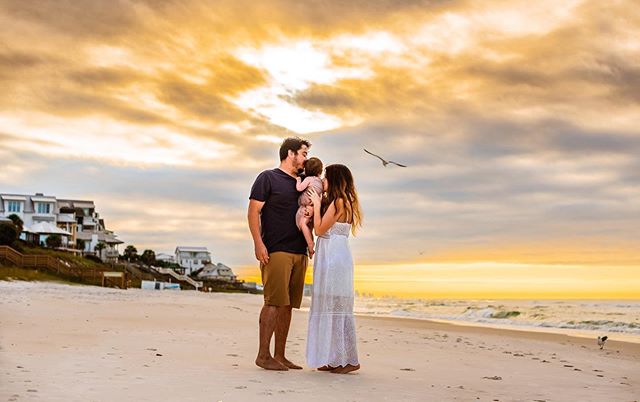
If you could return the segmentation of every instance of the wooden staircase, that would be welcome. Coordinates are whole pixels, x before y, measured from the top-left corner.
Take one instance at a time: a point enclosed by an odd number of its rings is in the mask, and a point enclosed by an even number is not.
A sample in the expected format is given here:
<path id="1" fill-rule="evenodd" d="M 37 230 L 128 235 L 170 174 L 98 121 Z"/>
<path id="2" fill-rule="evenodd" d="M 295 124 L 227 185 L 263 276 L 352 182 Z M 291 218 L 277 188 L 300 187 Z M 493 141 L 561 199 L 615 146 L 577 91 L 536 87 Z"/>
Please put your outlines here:
<path id="1" fill-rule="evenodd" d="M 186 282 L 195 288 L 195 290 L 199 290 L 199 288 L 203 286 L 203 282 L 194 280 L 190 277 L 186 275 L 182 275 L 177 273 L 172 269 L 167 268 L 155 267 L 152 266 L 152 269 L 162 274 L 167 274 L 180 281 Z"/>

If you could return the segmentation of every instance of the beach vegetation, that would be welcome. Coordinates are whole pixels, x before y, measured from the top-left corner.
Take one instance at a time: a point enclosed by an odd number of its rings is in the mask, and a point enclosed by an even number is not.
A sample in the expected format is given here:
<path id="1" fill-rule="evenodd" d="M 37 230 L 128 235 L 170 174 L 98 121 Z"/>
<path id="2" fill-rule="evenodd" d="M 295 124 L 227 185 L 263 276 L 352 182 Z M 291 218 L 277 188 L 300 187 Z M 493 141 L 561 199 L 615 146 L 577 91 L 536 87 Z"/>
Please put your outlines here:
<path id="1" fill-rule="evenodd" d="M 123 253 L 123 258 L 129 262 L 136 261 L 138 260 L 139 256 L 138 256 L 136 247 L 133 245 L 128 245 L 125 249 Z"/>
<path id="2" fill-rule="evenodd" d="M 52 234 L 47 237 L 47 238 L 45 242 L 48 248 L 58 248 L 62 246 L 62 237 L 58 234 Z"/>
<path id="3" fill-rule="evenodd" d="M 12 214 L 6 217 L 13 222 L 12 223 L 17 227 L 18 231 L 18 235 L 23 231 L 24 227 L 24 223 L 22 219 L 17 215 L 16 214 Z"/>
<path id="4" fill-rule="evenodd" d="M 0 245 L 6 245 L 10 246 L 14 244 L 18 238 L 19 234 L 18 229 L 14 223 L 8 222 L 0 222 Z"/>
<path id="5" fill-rule="evenodd" d="M 154 265 L 155 265 L 156 261 L 156 256 L 154 251 L 148 249 L 143 251 L 142 255 L 140 256 L 140 260 L 145 264 L 149 266 Z"/>

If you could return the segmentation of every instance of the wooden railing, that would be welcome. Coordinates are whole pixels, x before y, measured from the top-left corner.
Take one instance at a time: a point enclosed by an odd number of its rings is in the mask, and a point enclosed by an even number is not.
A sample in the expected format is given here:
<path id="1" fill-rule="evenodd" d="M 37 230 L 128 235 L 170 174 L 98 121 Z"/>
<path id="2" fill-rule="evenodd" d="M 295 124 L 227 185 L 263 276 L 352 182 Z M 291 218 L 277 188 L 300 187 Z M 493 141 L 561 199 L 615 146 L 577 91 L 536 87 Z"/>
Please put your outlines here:
<path id="1" fill-rule="evenodd" d="M 13 265 L 23 268 L 37 269 L 71 277 L 78 277 L 82 279 L 97 280 L 101 280 L 103 271 L 90 268 L 81 268 L 75 267 L 67 263 L 60 259 L 47 255 L 25 255 L 8 246 L 0 246 L 0 261 L 6 261 Z"/>

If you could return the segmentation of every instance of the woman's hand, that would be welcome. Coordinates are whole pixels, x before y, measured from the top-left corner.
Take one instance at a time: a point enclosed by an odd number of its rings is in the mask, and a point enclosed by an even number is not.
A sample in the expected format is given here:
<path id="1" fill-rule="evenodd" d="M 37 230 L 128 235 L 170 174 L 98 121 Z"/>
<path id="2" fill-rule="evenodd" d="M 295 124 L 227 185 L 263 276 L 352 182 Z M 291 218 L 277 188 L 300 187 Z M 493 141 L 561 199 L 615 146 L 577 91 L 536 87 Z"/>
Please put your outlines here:
<path id="1" fill-rule="evenodd" d="M 309 188 L 309 189 L 307 192 L 315 208 L 317 206 L 319 207 L 321 204 L 321 196 L 313 188 Z"/>

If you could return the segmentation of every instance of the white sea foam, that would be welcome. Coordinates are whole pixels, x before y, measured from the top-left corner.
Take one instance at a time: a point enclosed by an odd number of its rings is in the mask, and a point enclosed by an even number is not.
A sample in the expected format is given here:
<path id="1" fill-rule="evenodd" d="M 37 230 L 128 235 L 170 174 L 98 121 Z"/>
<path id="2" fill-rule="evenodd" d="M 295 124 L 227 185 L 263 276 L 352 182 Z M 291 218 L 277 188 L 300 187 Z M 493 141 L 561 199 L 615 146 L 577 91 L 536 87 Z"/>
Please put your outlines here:
<path id="1" fill-rule="evenodd" d="M 355 313 L 359 314 L 445 321 L 454 323 L 561 333 L 579 336 L 595 337 L 608 334 L 610 338 L 640 343 L 640 301 L 591 300 L 437 300 L 415 299 L 356 297 Z"/>

